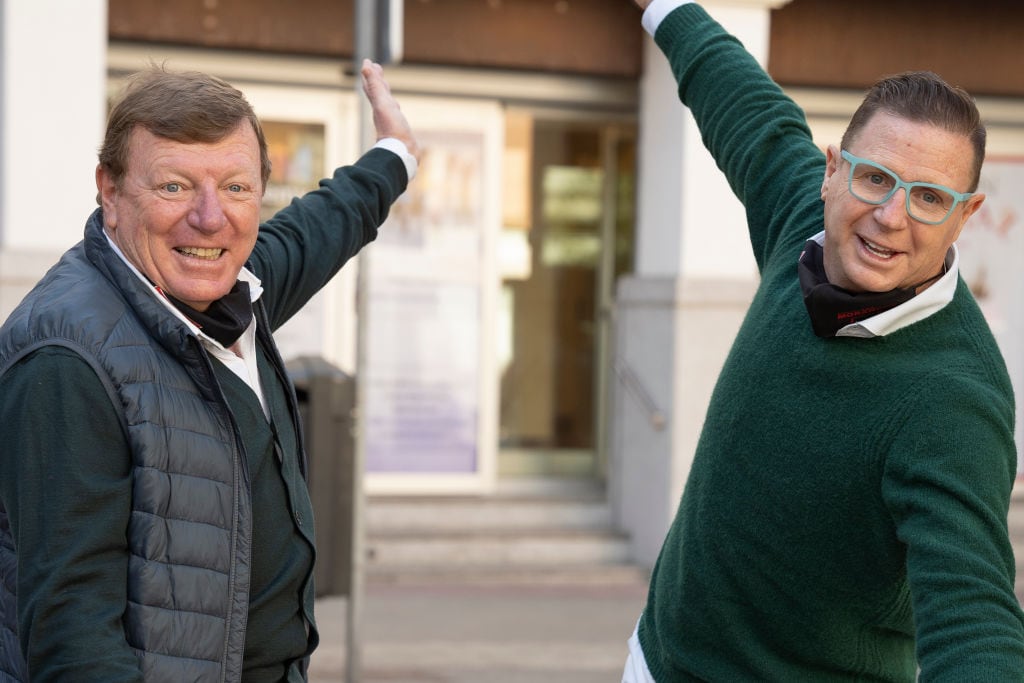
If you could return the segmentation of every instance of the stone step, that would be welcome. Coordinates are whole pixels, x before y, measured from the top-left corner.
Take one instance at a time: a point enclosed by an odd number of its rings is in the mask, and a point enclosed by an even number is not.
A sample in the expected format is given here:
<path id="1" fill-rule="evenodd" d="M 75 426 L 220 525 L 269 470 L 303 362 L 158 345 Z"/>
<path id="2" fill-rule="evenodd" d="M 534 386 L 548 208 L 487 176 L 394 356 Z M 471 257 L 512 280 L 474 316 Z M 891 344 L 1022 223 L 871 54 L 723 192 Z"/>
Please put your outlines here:
<path id="1" fill-rule="evenodd" d="M 375 566 L 366 574 L 367 583 L 382 585 L 481 585 L 520 585 L 532 587 L 553 586 L 571 586 L 574 590 L 592 586 L 605 592 L 617 586 L 632 587 L 648 584 L 651 572 L 635 565 L 622 563 L 606 564 L 591 564 L 580 565 L 522 565 L 441 567 L 437 566 L 406 566 L 397 568 L 380 566 Z"/>
<path id="2" fill-rule="evenodd" d="M 365 511 L 367 533 L 371 535 L 397 532 L 420 533 L 481 532 L 489 530 L 531 531 L 536 530 L 591 530 L 612 528 L 612 517 L 609 505 L 603 499 L 502 497 L 416 498 L 374 498 L 368 502 Z"/>
<path id="3" fill-rule="evenodd" d="M 365 565 L 368 579 L 395 581 L 423 578 L 472 582 L 521 580 L 534 582 L 583 581 L 589 575 L 607 583 L 617 572 L 630 576 L 635 585 L 637 568 L 629 566 L 629 540 L 614 529 L 611 509 L 602 486 L 590 480 L 566 479 L 511 479 L 500 482 L 496 494 L 485 496 L 376 496 L 369 498 L 365 510 L 367 555 Z"/>
<path id="4" fill-rule="evenodd" d="M 551 530 L 527 532 L 490 530 L 486 532 L 407 533 L 377 533 L 367 537 L 367 570 L 424 567 L 494 569 L 513 567 L 575 566 L 621 564 L 627 563 L 629 547 L 626 537 L 608 530 L 581 531 L 577 530 Z"/>

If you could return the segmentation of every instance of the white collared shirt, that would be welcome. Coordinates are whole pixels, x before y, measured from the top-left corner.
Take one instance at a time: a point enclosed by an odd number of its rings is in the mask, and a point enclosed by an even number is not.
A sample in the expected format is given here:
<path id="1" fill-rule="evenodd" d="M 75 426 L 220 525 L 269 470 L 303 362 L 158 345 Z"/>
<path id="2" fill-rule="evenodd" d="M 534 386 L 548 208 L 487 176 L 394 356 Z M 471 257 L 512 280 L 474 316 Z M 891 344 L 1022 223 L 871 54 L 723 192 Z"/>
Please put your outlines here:
<path id="1" fill-rule="evenodd" d="M 957 289 L 959 256 L 957 247 L 954 243 L 947 252 L 944 263 L 946 272 L 933 284 L 907 301 L 895 307 L 855 323 L 842 327 L 837 331 L 836 336 L 867 338 L 886 335 L 924 319 L 951 303 Z M 825 231 L 821 231 L 811 238 L 820 245 L 824 243 Z"/>

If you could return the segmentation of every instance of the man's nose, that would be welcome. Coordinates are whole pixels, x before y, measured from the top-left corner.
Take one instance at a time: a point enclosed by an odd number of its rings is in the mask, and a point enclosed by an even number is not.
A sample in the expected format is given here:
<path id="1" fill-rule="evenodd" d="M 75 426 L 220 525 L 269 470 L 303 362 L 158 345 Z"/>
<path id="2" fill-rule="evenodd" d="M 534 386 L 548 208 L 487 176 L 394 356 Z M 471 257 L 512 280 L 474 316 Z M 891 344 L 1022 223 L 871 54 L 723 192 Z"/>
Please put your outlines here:
<path id="1" fill-rule="evenodd" d="M 907 210 L 907 200 L 906 191 L 902 188 L 898 188 L 894 194 L 884 203 L 876 207 L 875 212 L 875 218 L 880 224 L 893 229 L 897 229 L 905 226 L 910 219 Z"/>
<path id="2" fill-rule="evenodd" d="M 189 214 L 189 222 L 192 227 L 204 232 L 216 232 L 224 227 L 227 220 L 217 188 L 210 185 L 204 185 L 198 188 L 195 201 Z"/>

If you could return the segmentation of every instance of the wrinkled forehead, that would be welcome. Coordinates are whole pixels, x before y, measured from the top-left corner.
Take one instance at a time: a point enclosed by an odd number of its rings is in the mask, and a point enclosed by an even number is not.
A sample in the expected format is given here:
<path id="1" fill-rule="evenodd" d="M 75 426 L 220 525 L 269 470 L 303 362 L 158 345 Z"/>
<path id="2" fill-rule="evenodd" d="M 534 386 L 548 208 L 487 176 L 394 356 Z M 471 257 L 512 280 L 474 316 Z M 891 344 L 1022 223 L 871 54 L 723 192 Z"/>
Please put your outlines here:
<path id="1" fill-rule="evenodd" d="M 212 140 L 181 139 L 157 134 L 139 124 L 131 132 L 128 148 L 128 170 L 143 171 L 154 165 L 179 167 L 193 169 L 232 169 L 236 172 L 249 172 L 259 178 L 261 174 L 261 157 L 259 144 L 252 126 L 246 121 L 241 121 L 234 129 Z"/>
<path id="2" fill-rule="evenodd" d="M 875 113 L 847 142 L 847 149 L 855 155 L 886 167 L 906 181 L 930 182 L 951 187 L 962 192 L 972 183 L 976 167 L 975 150 L 971 140 L 967 135 L 951 131 L 930 122 L 915 120 L 883 111 Z"/>

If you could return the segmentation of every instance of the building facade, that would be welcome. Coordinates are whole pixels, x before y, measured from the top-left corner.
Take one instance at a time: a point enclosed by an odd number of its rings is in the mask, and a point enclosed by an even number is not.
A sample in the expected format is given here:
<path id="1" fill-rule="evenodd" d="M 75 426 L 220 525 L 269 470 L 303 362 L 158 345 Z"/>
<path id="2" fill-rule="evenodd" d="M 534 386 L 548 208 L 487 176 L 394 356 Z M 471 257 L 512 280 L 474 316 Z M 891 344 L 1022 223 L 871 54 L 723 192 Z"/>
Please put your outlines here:
<path id="1" fill-rule="evenodd" d="M 639 27 L 639 12 L 625 0 L 405 0 L 402 60 L 386 72 L 426 151 L 419 176 L 373 245 L 278 334 L 285 356 L 318 355 L 359 378 L 367 489 L 372 493 L 490 493 L 508 479 L 588 479 L 604 487 L 638 562 L 652 563 L 682 490 L 712 385 L 757 283 L 740 208 L 701 145 L 698 132 L 679 104 L 665 61 Z M 127 75 L 153 62 L 219 74 L 244 90 L 264 122 L 275 168 L 264 204 L 269 214 L 364 148 L 365 120 L 353 67 L 353 1 L 198 0 L 174 5 L 147 0 L 0 0 L 0 145 L 0 318 L 5 315 L 62 251 L 79 239 L 85 218 L 95 205 L 92 176 L 107 103 Z M 964 242 L 964 272 L 987 310 L 1018 386 L 1024 383 L 1024 313 L 1009 305 L 1024 288 L 1013 266 L 1024 240 L 1024 206 L 1011 189 L 1024 179 L 1024 57 L 1016 43 L 1024 27 L 1024 9 L 1002 1 L 950 7 L 943 14 L 919 1 L 858 3 L 856 11 L 824 0 L 709 0 L 703 4 L 739 37 L 805 109 L 822 146 L 837 140 L 863 89 L 882 73 L 929 67 L 976 95 L 990 126 L 989 210 Z"/>

